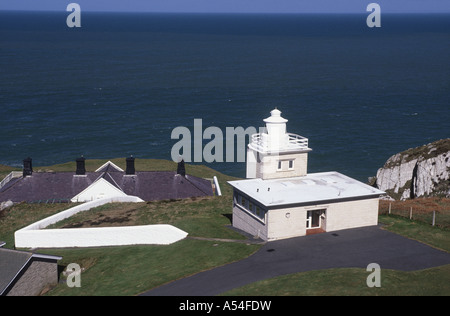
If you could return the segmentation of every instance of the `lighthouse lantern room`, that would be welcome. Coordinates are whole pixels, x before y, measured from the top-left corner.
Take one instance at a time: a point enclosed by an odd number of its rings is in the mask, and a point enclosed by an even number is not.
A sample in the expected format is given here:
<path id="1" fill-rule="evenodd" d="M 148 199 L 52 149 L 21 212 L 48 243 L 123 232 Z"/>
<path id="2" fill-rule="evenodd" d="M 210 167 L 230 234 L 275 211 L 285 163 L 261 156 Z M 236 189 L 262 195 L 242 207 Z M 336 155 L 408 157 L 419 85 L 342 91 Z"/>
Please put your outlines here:
<path id="1" fill-rule="evenodd" d="M 281 112 L 276 108 L 270 112 L 271 116 L 265 119 L 266 127 L 266 131 L 264 132 L 252 135 L 251 141 L 247 150 L 247 172 L 246 177 L 251 178 L 272 179 L 299 176 L 305 176 L 307 173 L 307 168 L 308 152 L 312 150 L 308 146 L 308 139 L 299 135 L 287 133 L 286 128 L 287 119 L 281 117 Z"/>

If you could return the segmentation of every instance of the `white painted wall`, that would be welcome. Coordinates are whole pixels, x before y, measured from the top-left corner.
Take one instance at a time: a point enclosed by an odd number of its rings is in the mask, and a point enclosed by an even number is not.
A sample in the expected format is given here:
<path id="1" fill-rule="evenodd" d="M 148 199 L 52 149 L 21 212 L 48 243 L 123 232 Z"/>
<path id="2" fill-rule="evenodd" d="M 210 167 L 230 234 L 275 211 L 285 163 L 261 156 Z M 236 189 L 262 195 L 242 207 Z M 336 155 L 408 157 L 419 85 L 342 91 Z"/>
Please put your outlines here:
<path id="1" fill-rule="evenodd" d="M 146 225 L 140 226 L 118 227 L 87 228 L 65 229 L 32 230 L 18 231 L 15 234 L 15 246 L 19 248 L 55 248 L 78 247 L 91 247 L 114 246 L 132 245 L 153 244 L 165 245 L 170 244 L 185 238 L 188 234 L 172 225 L 162 225 Z"/>
<path id="2" fill-rule="evenodd" d="M 289 208 L 273 210 L 269 210 L 267 215 L 268 229 L 268 240 L 274 240 L 302 236 L 306 235 L 306 214 L 307 210 L 303 207 L 292 207 L 294 208 Z"/>
<path id="3" fill-rule="evenodd" d="M 322 229 L 328 232 L 359 227 L 373 226 L 378 224 L 378 208 L 379 198 L 368 199 L 302 207 L 295 207 L 270 210 L 266 213 L 265 224 L 255 218 L 235 205 L 233 209 L 233 226 L 268 241 L 303 236 L 307 233 L 306 223 L 308 210 L 325 210 L 325 218 L 322 222 Z"/>
<path id="4" fill-rule="evenodd" d="M 82 204 L 39 221 L 15 232 L 15 246 L 19 248 L 53 248 L 115 246 L 126 245 L 151 244 L 170 244 L 185 238 L 189 234 L 171 225 L 151 225 L 120 227 L 88 228 L 66 229 L 43 229 L 43 228 L 79 213 L 107 203 L 120 202 L 144 202 L 140 198 L 131 196 L 115 197 L 96 200 Z"/>
<path id="5" fill-rule="evenodd" d="M 125 197 L 127 194 L 120 190 L 116 187 L 104 179 L 101 178 L 92 184 L 87 188 L 77 195 L 70 200 L 75 203 L 80 202 L 86 202 L 106 198 L 121 196 Z"/>
<path id="6" fill-rule="evenodd" d="M 233 227 L 237 228 L 248 233 L 252 235 L 260 238 L 267 241 L 267 226 L 262 221 L 258 219 L 254 216 L 246 211 L 242 210 L 238 205 L 234 205 L 233 210 L 233 215 L 232 219 Z"/>
<path id="7" fill-rule="evenodd" d="M 326 213 L 326 227 L 327 231 L 333 231 L 352 228 L 378 225 L 378 217 L 379 201 L 378 197 L 373 199 L 369 199 L 345 202 L 330 204 Z"/>
<path id="8" fill-rule="evenodd" d="M 306 235 L 307 230 L 306 227 L 307 211 L 325 209 L 325 219 L 323 220 L 321 228 L 328 232 L 360 227 L 373 226 L 378 224 L 378 208 L 379 198 L 372 199 L 368 199 L 344 202 L 340 202 L 323 205 L 319 205 L 303 207 L 297 207 L 273 210 L 269 210 L 267 217 L 268 229 L 268 240 L 274 240 Z"/>
<path id="9" fill-rule="evenodd" d="M 286 178 L 302 176 L 306 176 L 307 174 L 308 153 L 296 153 L 290 154 L 280 153 L 277 155 L 261 155 L 261 161 L 257 167 L 257 171 L 256 178 L 268 179 Z M 294 163 L 294 169 L 288 169 L 288 161 L 293 159 Z M 278 170 L 278 161 L 282 160 L 282 170 Z"/>
<path id="10" fill-rule="evenodd" d="M 250 148 L 247 148 L 247 153 L 246 172 L 246 178 L 249 179 L 251 178 L 252 179 L 257 177 L 257 151 Z"/>

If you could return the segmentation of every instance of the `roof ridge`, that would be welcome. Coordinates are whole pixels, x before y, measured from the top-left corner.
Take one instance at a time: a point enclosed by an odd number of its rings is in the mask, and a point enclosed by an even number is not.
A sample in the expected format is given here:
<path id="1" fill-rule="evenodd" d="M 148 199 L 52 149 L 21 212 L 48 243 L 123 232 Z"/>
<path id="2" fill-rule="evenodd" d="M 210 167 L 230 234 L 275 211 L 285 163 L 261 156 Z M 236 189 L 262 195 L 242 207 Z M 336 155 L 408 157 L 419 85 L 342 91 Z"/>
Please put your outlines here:
<path id="1" fill-rule="evenodd" d="M 196 188 L 204 194 L 208 195 L 210 193 L 205 192 L 204 190 L 200 188 L 190 180 L 186 177 L 189 175 L 186 175 L 185 179 L 190 183 Z"/>
<path id="2" fill-rule="evenodd" d="M 107 172 L 111 171 L 109 169 L 110 167 L 116 170 L 116 172 L 124 172 L 124 170 L 109 160 L 109 161 L 104 164 L 98 168 L 95 172 Z"/>
<path id="3" fill-rule="evenodd" d="M 102 176 L 100 177 L 102 178 L 106 181 L 108 182 L 123 192 L 123 189 L 119 185 L 114 179 L 109 172 L 104 172 Z M 107 175 L 110 178 L 108 179 L 107 180 Z"/>

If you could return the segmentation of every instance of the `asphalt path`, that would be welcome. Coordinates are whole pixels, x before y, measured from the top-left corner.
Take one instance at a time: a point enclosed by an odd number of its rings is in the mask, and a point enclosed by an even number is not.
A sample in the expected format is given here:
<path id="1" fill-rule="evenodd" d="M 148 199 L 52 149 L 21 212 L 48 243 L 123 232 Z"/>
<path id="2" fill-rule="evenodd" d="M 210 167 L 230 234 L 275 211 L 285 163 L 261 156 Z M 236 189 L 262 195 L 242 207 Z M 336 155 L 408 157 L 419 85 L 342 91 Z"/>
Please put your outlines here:
<path id="1" fill-rule="evenodd" d="M 366 227 L 325 233 L 271 242 L 266 243 L 260 250 L 253 255 L 243 260 L 187 277 L 161 286 L 142 294 L 146 296 L 208 296 L 217 295 L 235 288 L 258 281 L 282 275 L 313 270 L 354 267 L 365 268 L 371 263 L 378 263 L 382 269 L 389 269 L 405 271 L 414 271 L 442 265 L 450 264 L 450 253 L 433 248 L 417 241 L 406 238 L 382 229 L 378 226 Z"/>

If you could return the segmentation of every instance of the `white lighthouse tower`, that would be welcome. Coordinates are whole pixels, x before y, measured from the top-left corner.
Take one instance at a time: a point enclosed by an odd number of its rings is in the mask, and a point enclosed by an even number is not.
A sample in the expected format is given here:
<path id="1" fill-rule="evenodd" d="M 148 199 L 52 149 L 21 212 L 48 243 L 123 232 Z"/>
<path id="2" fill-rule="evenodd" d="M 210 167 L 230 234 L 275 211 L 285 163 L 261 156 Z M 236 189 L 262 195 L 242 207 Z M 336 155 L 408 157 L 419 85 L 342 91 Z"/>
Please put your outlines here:
<path id="1" fill-rule="evenodd" d="M 307 173 L 308 154 L 311 150 L 308 146 L 308 138 L 286 132 L 287 120 L 281 117 L 281 113 L 278 109 L 274 109 L 265 121 L 266 125 L 265 131 L 253 135 L 247 149 L 247 177 L 251 179 L 237 180 L 228 182 L 233 188 L 233 217 L 232 222 L 234 227 L 267 241 L 368 226 L 374 226 L 378 224 L 378 199 L 384 192 L 335 171 L 327 172 Z"/>
<path id="2" fill-rule="evenodd" d="M 286 124 L 288 120 L 281 117 L 281 112 L 276 108 L 270 112 L 271 116 L 265 119 L 266 127 L 266 132 L 256 134 L 252 135 L 252 138 L 247 150 L 247 178 L 256 178 L 267 179 L 286 178 L 307 175 L 307 168 L 308 152 L 312 150 L 308 146 L 308 139 L 298 135 L 286 132 Z"/>

